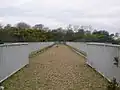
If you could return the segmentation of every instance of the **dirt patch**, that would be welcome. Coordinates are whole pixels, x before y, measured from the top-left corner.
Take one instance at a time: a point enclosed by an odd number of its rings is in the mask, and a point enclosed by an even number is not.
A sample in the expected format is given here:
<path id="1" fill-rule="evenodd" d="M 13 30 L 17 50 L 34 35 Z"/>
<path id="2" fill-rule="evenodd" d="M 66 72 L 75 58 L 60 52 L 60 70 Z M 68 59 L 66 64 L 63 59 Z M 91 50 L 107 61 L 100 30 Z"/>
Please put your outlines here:
<path id="1" fill-rule="evenodd" d="M 29 66 L 24 68 L 15 74 L 3 83 L 6 89 L 4 90 L 105 90 L 108 82 L 102 76 L 97 73 L 92 69 L 85 64 L 85 62 L 84 58 L 78 55 L 71 50 L 66 46 L 62 45 L 60 45 L 57 47 L 55 46 L 49 49 L 45 52 L 35 57 L 31 58 L 30 57 L 30 62 Z"/>

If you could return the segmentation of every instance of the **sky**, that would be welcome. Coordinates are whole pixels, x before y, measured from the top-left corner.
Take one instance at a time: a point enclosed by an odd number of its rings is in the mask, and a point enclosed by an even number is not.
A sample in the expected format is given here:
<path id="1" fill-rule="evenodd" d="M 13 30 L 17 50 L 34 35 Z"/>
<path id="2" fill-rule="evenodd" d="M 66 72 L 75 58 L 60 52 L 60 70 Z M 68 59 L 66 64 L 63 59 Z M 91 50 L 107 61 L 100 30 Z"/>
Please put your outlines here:
<path id="1" fill-rule="evenodd" d="M 0 23 L 3 24 L 3 25 L 8 23 L 13 25 L 19 22 L 25 22 L 31 25 L 39 24 L 39 23 L 51 28 L 65 27 L 69 24 L 76 25 L 91 25 L 93 28 L 98 29 L 102 29 L 106 30 L 110 32 L 120 32 L 120 0 L 0 0 Z"/>

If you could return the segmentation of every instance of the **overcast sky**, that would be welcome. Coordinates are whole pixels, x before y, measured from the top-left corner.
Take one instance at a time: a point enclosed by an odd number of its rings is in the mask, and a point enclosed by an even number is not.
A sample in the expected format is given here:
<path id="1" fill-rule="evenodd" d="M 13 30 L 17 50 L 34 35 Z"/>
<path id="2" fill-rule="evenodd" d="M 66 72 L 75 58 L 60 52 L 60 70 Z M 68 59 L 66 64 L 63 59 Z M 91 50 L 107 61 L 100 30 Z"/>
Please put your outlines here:
<path id="1" fill-rule="evenodd" d="M 23 21 L 32 25 L 39 23 L 41 23 L 51 28 L 56 28 L 61 26 L 65 26 L 64 27 L 69 24 L 78 25 L 91 25 L 95 28 L 101 29 L 105 29 L 110 32 L 120 32 L 120 0 L 0 0 L 0 23 L 5 24 L 7 23 L 14 24 L 18 22 Z"/>

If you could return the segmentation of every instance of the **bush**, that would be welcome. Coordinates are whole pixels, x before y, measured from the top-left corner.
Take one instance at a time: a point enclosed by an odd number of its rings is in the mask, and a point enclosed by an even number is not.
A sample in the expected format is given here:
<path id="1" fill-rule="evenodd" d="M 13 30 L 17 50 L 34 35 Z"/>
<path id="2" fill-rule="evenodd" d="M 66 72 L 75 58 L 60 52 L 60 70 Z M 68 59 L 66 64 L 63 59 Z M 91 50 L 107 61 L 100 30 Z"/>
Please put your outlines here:
<path id="1" fill-rule="evenodd" d="M 112 81 L 111 81 L 107 87 L 107 90 L 120 90 L 119 84 L 117 82 L 115 78 L 114 77 Z"/>

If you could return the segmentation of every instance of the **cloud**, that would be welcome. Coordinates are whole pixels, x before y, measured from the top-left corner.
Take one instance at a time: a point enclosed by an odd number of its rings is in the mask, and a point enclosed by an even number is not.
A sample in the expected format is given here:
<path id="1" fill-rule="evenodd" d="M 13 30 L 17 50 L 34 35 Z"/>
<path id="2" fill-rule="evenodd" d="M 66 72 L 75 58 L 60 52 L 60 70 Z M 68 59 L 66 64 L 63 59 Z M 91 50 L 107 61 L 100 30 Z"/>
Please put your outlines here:
<path id="1" fill-rule="evenodd" d="M 111 32 L 119 32 L 120 27 L 119 22 L 120 24 L 120 1 L 118 0 L 1 0 L 0 7 L 0 22 L 5 23 L 9 22 L 7 23 L 15 24 L 16 22 L 23 21 L 27 22 L 32 25 L 36 23 L 42 23 L 50 27 L 51 28 L 55 28 L 61 26 L 65 26 L 69 24 L 71 24 L 76 25 L 74 24 L 81 25 L 91 25 L 96 28 L 101 29 L 106 29 Z"/>

